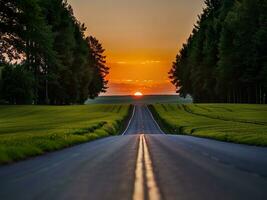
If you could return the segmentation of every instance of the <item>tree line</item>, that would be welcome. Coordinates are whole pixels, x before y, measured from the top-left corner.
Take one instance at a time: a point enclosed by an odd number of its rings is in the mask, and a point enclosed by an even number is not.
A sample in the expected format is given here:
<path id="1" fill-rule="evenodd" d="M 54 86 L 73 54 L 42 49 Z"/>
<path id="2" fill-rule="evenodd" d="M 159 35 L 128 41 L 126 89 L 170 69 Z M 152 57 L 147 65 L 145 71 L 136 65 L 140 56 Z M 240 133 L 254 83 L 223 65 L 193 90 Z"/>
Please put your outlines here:
<path id="1" fill-rule="evenodd" d="M 183 96 L 190 94 L 193 98 L 195 102 L 212 102 L 245 103 L 266 103 L 267 85 L 267 0 L 205 0 L 206 5 L 198 19 L 190 36 L 178 54 L 170 72 L 169 72 L 171 81 L 176 87 L 178 93 Z"/>
<path id="2" fill-rule="evenodd" d="M 13 104 L 77 104 L 82 103 L 88 98 L 94 98 L 107 89 L 107 82 L 106 77 L 109 72 L 104 55 L 104 50 L 100 42 L 93 36 L 85 36 L 86 26 L 77 20 L 70 5 L 64 0 L 0 0 L 0 98 L 2 102 Z"/>

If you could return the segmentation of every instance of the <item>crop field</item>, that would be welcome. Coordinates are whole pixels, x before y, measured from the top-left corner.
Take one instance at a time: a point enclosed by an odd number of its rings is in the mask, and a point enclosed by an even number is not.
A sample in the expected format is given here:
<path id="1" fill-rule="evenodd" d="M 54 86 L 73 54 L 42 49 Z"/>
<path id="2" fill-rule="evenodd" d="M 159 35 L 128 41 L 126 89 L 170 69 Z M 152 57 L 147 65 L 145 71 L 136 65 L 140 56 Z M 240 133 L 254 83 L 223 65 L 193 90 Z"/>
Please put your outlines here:
<path id="1" fill-rule="evenodd" d="M 155 117 L 164 130 L 172 134 L 184 134 L 215 139 L 224 141 L 261 146 L 267 146 L 267 105 L 262 105 L 224 104 L 157 104 L 149 106 Z"/>
<path id="2" fill-rule="evenodd" d="M 82 106 L 0 106 L 0 164 L 7 163 L 33 156 L 39 155 L 43 153 L 60 149 L 106 136 L 118 134 L 129 114 L 130 106 L 128 105 L 84 105 Z"/>

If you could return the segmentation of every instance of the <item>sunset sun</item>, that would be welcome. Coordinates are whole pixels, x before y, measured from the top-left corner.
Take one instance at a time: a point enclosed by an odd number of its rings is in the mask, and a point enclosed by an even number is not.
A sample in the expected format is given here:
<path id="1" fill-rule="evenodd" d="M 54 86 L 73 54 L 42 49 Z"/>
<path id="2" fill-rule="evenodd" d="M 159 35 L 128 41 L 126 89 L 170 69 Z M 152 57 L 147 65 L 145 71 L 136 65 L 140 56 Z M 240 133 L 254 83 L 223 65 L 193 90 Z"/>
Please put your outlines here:
<path id="1" fill-rule="evenodd" d="M 138 96 L 139 97 L 144 95 L 140 92 L 136 92 L 135 91 L 134 96 Z"/>

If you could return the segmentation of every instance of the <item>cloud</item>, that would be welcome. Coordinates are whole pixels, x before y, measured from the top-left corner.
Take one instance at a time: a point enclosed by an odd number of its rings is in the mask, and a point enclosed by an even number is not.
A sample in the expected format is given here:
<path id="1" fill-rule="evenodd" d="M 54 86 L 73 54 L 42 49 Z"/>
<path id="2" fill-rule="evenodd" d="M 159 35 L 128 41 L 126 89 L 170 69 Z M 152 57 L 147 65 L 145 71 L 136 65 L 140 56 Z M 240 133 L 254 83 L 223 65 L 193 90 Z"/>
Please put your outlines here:
<path id="1" fill-rule="evenodd" d="M 158 60 L 144 60 L 142 61 L 121 61 L 111 62 L 110 64 L 126 65 L 142 65 L 153 64 L 157 64 L 162 62 Z"/>
<path id="2" fill-rule="evenodd" d="M 144 94 L 175 94 L 175 89 L 173 85 L 169 82 L 164 81 L 146 80 L 109 80 L 109 87 L 108 92 L 104 95 L 127 95 L 135 93 L 136 91 L 140 91 Z"/>
<path id="3" fill-rule="evenodd" d="M 127 64 L 127 62 L 123 61 L 119 61 L 115 63 L 121 65 Z"/>
<path id="4" fill-rule="evenodd" d="M 140 64 L 144 65 L 149 64 L 156 64 L 161 62 L 162 61 L 154 60 L 147 60 L 140 63 Z"/>

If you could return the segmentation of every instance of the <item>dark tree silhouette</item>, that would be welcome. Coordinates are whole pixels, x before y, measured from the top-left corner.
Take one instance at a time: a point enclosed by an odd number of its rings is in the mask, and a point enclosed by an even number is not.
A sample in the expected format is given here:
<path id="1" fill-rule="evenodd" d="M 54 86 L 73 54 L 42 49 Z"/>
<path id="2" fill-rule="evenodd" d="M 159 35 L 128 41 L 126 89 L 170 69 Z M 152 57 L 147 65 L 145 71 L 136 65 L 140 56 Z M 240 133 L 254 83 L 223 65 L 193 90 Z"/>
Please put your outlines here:
<path id="1" fill-rule="evenodd" d="M 90 65 L 92 65 L 93 66 L 92 71 L 93 76 L 88 88 L 89 92 L 89 96 L 90 98 L 94 98 L 100 94 L 98 93 L 105 92 L 106 92 L 108 81 L 104 78 L 108 75 L 109 71 L 109 67 L 106 66 L 106 58 L 103 54 L 105 50 L 104 50 L 102 46 L 97 39 L 91 36 L 86 39 L 88 44 L 88 48 L 90 53 L 88 58 Z"/>
<path id="2" fill-rule="evenodd" d="M 183 96 L 189 94 L 193 96 L 195 102 L 218 102 L 241 103 L 266 103 L 267 85 L 267 48 L 267 0 L 243 0 L 239 1 L 231 0 L 205 0 L 206 6 L 198 20 L 191 35 L 178 54 L 170 72 L 170 78 L 177 89 L 178 93 Z"/>
<path id="3" fill-rule="evenodd" d="M 1 47 L 0 54 L 0 66 L 8 66 L 4 71 L 13 67 L 14 71 L 19 70 L 20 66 L 25 71 L 30 73 L 33 77 L 32 92 L 31 101 L 20 101 L 23 102 L 33 102 L 37 104 L 68 104 L 83 103 L 88 97 L 93 98 L 97 97 L 101 92 L 105 92 L 107 88 L 107 82 L 105 78 L 108 72 L 108 68 L 105 64 L 104 50 L 98 40 L 92 37 L 85 38 L 86 27 L 75 18 L 71 6 L 64 0 L 48 0 L 44 1 L 34 0 L 25 0 L 21 1 L 15 0 L 0 0 L 0 43 Z M 6 85 L 6 77 L 8 73 L 2 73 L 2 84 Z M 6 90 L 0 90 L 2 99 L 5 95 Z M 15 103 L 9 99 L 3 99 L 13 103 Z M 13 65 L 16 61 L 18 65 Z"/>

